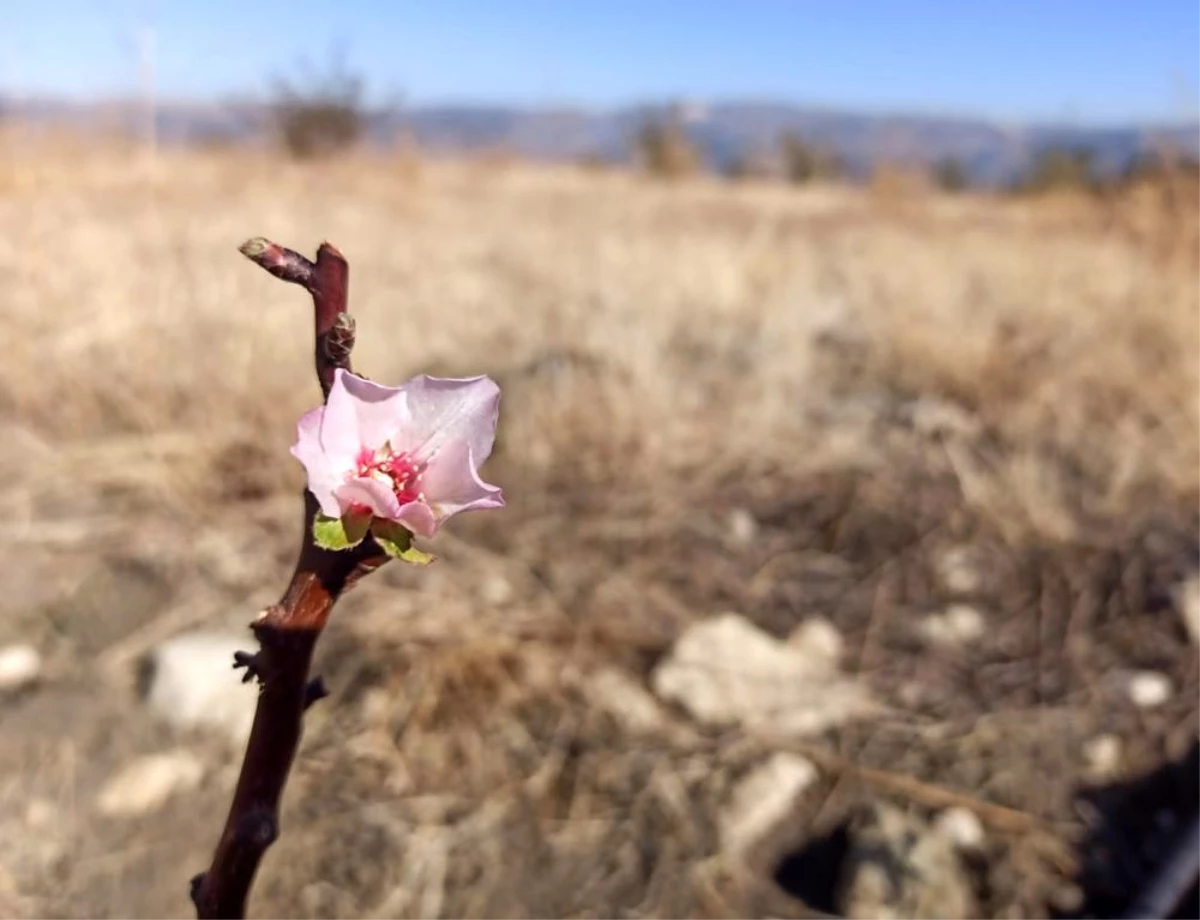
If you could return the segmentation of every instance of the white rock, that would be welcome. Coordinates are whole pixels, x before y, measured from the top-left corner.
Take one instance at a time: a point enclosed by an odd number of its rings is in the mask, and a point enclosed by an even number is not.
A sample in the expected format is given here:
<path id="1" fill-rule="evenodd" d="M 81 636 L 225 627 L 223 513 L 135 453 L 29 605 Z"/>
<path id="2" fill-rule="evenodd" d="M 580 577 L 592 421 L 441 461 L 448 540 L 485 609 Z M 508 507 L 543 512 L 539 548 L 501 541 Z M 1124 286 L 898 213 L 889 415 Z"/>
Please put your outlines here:
<path id="1" fill-rule="evenodd" d="M 360 703 L 360 712 L 363 723 L 371 727 L 384 726 L 395 713 L 397 708 L 395 695 L 384 688 L 374 686 L 363 693 Z"/>
<path id="2" fill-rule="evenodd" d="M 249 734 L 257 701 L 257 686 L 254 681 L 244 685 L 240 680 L 244 672 L 233 668 L 233 652 L 240 650 L 253 650 L 256 644 L 251 637 L 221 633 L 196 632 L 175 637 L 159 645 L 150 655 L 151 674 L 146 694 L 146 701 L 155 714 L 179 731 L 200 729 L 222 734 L 236 747 L 243 746 Z"/>
<path id="3" fill-rule="evenodd" d="M 729 515 L 726 524 L 728 538 L 731 543 L 738 546 L 745 546 L 752 542 L 758 533 L 758 523 L 754 517 L 747 509 L 738 507 L 732 510 Z"/>
<path id="4" fill-rule="evenodd" d="M 482 600 L 490 606 L 501 607 L 510 603 L 515 595 L 514 589 L 510 581 L 501 574 L 492 573 L 485 577 L 479 585 L 479 593 Z"/>
<path id="5" fill-rule="evenodd" d="M 42 667 L 42 659 L 36 648 L 27 644 L 13 644 L 0 649 L 0 692 L 10 692 L 22 689 L 36 682 L 40 678 Z"/>
<path id="6" fill-rule="evenodd" d="M 725 614 L 691 625 L 652 674 L 652 689 L 661 698 L 681 705 L 696 721 L 715 726 L 741 725 L 775 735 L 802 736 L 819 733 L 828 727 L 878 713 L 883 708 L 873 701 L 864 685 L 840 672 L 836 662 L 821 654 L 780 642 L 736 614 Z"/>
<path id="7" fill-rule="evenodd" d="M 1129 676 L 1126 687 L 1129 697 L 1134 704 L 1141 708 L 1152 708 L 1162 705 L 1170 699 L 1173 689 L 1170 679 L 1162 673 L 1153 671 L 1140 671 Z"/>
<path id="8" fill-rule="evenodd" d="M 977 416 L 955 403 L 932 396 L 921 396 L 910 405 L 911 419 L 913 426 L 919 433 L 928 437 L 943 435 L 971 438 L 976 436 L 982 431 L 982 424 Z"/>
<path id="9" fill-rule="evenodd" d="M 735 787 L 720 816 L 719 831 L 723 853 L 742 861 L 781 828 L 787 825 L 794 814 L 800 797 L 818 777 L 818 771 L 810 761 L 797 754 L 780 751 L 745 776 Z"/>
<path id="10" fill-rule="evenodd" d="M 1173 592 L 1174 604 L 1193 643 L 1200 643 L 1200 574 L 1197 574 L 1176 586 Z"/>
<path id="11" fill-rule="evenodd" d="M 589 701 L 599 708 L 609 713 L 626 730 L 634 734 L 658 734 L 664 730 L 665 715 L 657 701 L 634 679 L 618 669 L 609 667 L 601 669 L 588 676 L 585 686 Z"/>
<path id="12" fill-rule="evenodd" d="M 804 621 L 788 635 L 787 645 L 815 658 L 823 658 L 835 667 L 840 660 L 843 649 L 843 639 L 838 629 L 828 620 L 822 617 L 813 617 Z"/>
<path id="13" fill-rule="evenodd" d="M 956 604 L 949 607 L 946 612 L 946 619 L 953 635 L 960 641 L 968 641 L 976 639 L 983 635 L 985 628 L 985 617 L 979 609 L 973 606 L 964 604 Z"/>
<path id="14" fill-rule="evenodd" d="M 44 798 L 37 797 L 30 800 L 25 811 L 25 822 L 27 827 L 32 830 L 39 830 L 52 826 L 58 817 L 58 810 L 53 803 Z"/>
<path id="15" fill-rule="evenodd" d="M 1122 755 L 1122 744 L 1120 738 L 1111 734 L 1102 734 L 1086 741 L 1082 751 L 1088 775 L 1094 779 L 1110 779 L 1118 774 Z"/>
<path id="16" fill-rule="evenodd" d="M 96 806 L 101 813 L 110 816 L 130 816 L 144 814 L 159 808 L 175 793 L 194 789 L 204 777 L 204 765 L 192 754 L 183 750 L 140 757 L 126 766 L 107 781 L 97 797 Z"/>
<path id="17" fill-rule="evenodd" d="M 838 899 L 839 914 L 848 918 L 956 918 L 978 916 L 972 887 L 954 842 L 914 816 L 883 802 L 874 802 L 851 825 L 849 847 L 840 873 Z"/>
<path id="18" fill-rule="evenodd" d="M 920 624 L 921 633 L 931 643 L 941 645 L 962 645 L 980 638 L 985 631 L 986 621 L 981 611 L 973 605 L 961 604 L 950 604 L 943 612 L 926 616 Z"/>
<path id="19" fill-rule="evenodd" d="M 970 547 L 960 545 L 946 548 L 936 557 L 935 568 L 943 588 L 953 594 L 969 594 L 979 589 L 982 580 L 975 555 Z"/>
<path id="20" fill-rule="evenodd" d="M 968 808 L 956 806 L 947 809 L 939 814 L 934 821 L 933 829 L 950 840 L 962 850 L 978 850 L 984 842 L 984 829 L 982 823 L 976 814 Z"/>

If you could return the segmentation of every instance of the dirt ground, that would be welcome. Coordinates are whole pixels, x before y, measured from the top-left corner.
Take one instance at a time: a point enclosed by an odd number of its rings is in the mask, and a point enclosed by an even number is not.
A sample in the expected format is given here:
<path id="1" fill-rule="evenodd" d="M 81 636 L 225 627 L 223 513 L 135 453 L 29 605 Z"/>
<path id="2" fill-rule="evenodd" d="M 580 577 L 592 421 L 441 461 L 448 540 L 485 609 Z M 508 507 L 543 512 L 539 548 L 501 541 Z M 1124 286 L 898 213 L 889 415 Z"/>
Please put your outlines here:
<path id="1" fill-rule="evenodd" d="M 506 488 L 506 510 L 456 519 L 428 570 L 388 565 L 345 596 L 320 646 L 316 668 L 332 692 L 312 710 L 285 800 L 282 837 L 267 855 L 252 902 L 253 916 L 697 917 L 845 915 L 844 873 L 867 807 L 885 802 L 921 822 L 960 806 L 979 818 L 983 840 L 957 860 L 977 917 L 1119 917 L 1144 889 L 1196 814 L 1200 659 L 1184 625 L 1180 586 L 1199 570 L 1196 215 L 1043 203 L 870 198 L 870 193 L 696 184 L 665 188 L 633 179 L 490 165 L 429 166 L 414 176 L 375 161 L 341 166 L 256 165 L 238 174 L 219 155 L 170 154 L 151 177 L 116 152 L 75 175 L 70 145 L 37 159 L 14 140 L 0 182 L 0 213 L 32 215 L 2 252 L 10 335 L 29 328 L 0 379 L 8 507 L 0 644 L 32 643 L 44 660 L 39 680 L 0 698 L 0 916 L 188 916 L 187 880 L 206 865 L 228 804 L 240 756 L 222 737 L 168 726 L 140 698 L 139 669 L 158 642 L 195 628 L 239 630 L 284 587 L 298 538 L 300 479 L 286 452 L 295 418 L 314 399 L 303 297 L 241 263 L 236 244 L 261 232 L 300 248 L 328 236 L 351 258 L 361 368 L 380 380 L 417 371 L 494 374 L 505 392 L 499 443 L 486 477 Z M 780 640 L 816 616 L 836 627 L 843 667 L 885 704 L 875 716 L 802 738 L 703 724 L 651 692 L 654 673 L 689 626 L 730 610 Z M 738 782 L 777 751 L 803 754 L 818 778 L 745 860 L 726 853 L 720 816 Z M 139 756 L 183 748 L 203 765 L 203 776 L 156 807 L 116 817 L 96 805 L 112 775 Z M 931 641 L 928 617 L 957 603 L 982 617 L 983 633 L 962 641 Z M 641 724 L 601 691 L 597 674 L 616 672 L 653 704 Z M 1165 679 L 1166 697 L 1138 705 L 1129 686 L 1144 671 Z M 803 306 L 820 301 L 836 318 L 820 326 Z"/>

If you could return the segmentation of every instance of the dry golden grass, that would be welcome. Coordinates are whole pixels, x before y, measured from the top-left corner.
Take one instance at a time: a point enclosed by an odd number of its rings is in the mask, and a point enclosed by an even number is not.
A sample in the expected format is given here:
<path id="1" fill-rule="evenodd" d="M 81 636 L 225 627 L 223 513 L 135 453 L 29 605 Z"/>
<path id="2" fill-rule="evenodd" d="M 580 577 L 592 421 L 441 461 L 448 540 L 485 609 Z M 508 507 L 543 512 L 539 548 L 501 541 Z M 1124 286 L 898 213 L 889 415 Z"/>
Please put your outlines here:
<path id="1" fill-rule="evenodd" d="M 56 650 L 51 665 L 75 674 L 84 655 L 108 674 L 169 633 L 203 620 L 240 623 L 279 589 L 290 563 L 301 469 L 287 456 L 296 418 L 316 400 L 307 298 L 244 262 L 235 248 L 255 234 L 310 252 L 327 238 L 349 257 L 359 371 L 393 384 L 416 372 L 495 375 L 504 389 L 499 447 L 486 475 L 507 489 L 507 511 L 460 522 L 433 547 L 447 562 L 422 573 L 389 568 L 347 598 L 326 645 L 339 695 L 315 716 L 289 800 L 294 813 L 263 883 L 263 902 L 279 911 L 390 916 L 627 910 L 636 915 L 750 911 L 712 861 L 712 824 L 684 806 L 721 791 L 758 748 L 734 745 L 711 770 L 710 747 L 683 750 L 613 734 L 589 696 L 588 674 L 613 663 L 638 677 L 688 621 L 742 597 L 798 617 L 787 579 L 812 561 L 803 535 L 848 470 L 871 478 L 854 500 L 884 506 L 929 481 L 953 484 L 949 508 L 985 522 L 1012 547 L 1095 544 L 1146 514 L 1191 514 L 1200 495 L 1200 330 L 1196 198 L 1139 193 L 1117 202 L 943 197 L 905 184 L 858 190 L 695 178 L 662 185 L 634 175 L 502 162 L 416 162 L 410 152 L 299 165 L 252 153 L 164 151 L 153 164 L 129 147 L 9 136 L 0 150 L 0 271 L 8 347 L 0 368 L 0 444 L 9 616 L 0 639 L 31 636 Z M 17 880 L 43 909 L 87 913 L 176 910 L 186 872 L 100 825 L 84 825 L 69 882 Z M 171 587 L 168 608 L 127 622 L 113 601 L 114 629 L 87 647 L 42 622 L 39 605 L 68 590 L 91 564 L 116 552 L 155 563 Z M 728 507 L 745 503 L 778 520 L 752 563 L 722 549 Z M 146 869 L 106 888 L 83 876 L 88 847 Z M 847 623 L 861 668 L 886 665 L 873 621 Z M 226 793 L 219 788 L 186 835 L 202 860 Z M 827 562 L 869 525 L 849 511 L 824 543 Z M 656 839 L 660 858 L 643 872 L 638 837 Z"/>
<path id="2" fill-rule="evenodd" d="M 628 489 L 663 490 L 675 478 L 748 463 L 819 463 L 831 444 L 814 436 L 813 411 L 853 416 L 855 402 L 933 397 L 967 414 L 991 435 L 989 456 L 963 442 L 954 455 L 967 497 L 1012 522 L 1014 534 L 1031 528 L 1067 537 L 1081 514 L 1121 514 L 1151 491 L 1191 500 L 1198 485 L 1198 336 L 1195 201 L 1148 232 L 1144 211 L 1120 223 L 1085 201 L 1015 202 L 886 195 L 844 190 L 722 185 L 711 180 L 661 187 L 636 177 L 510 166 L 428 164 L 418 173 L 383 156 L 300 167 L 250 155 L 167 153 L 151 172 L 134 151 L 61 144 L 33 149 L 13 141 L 0 162 L 0 213 L 13 228 L 2 251 L 5 317 L 17 339 L 0 370 L 0 404 L 12 428 L 8 504 L 37 509 L 69 492 L 75 515 L 103 488 L 123 486 L 203 513 L 225 488 L 212 471 L 243 474 L 268 490 L 300 482 L 294 465 L 281 461 L 294 419 L 312 400 L 304 301 L 241 264 L 233 247 L 259 232 L 308 250 L 327 237 L 350 255 L 362 372 L 394 382 L 422 368 L 449 373 L 490 372 L 513 384 L 502 425 L 509 471 L 542 474 L 566 468 L 612 475 Z"/>

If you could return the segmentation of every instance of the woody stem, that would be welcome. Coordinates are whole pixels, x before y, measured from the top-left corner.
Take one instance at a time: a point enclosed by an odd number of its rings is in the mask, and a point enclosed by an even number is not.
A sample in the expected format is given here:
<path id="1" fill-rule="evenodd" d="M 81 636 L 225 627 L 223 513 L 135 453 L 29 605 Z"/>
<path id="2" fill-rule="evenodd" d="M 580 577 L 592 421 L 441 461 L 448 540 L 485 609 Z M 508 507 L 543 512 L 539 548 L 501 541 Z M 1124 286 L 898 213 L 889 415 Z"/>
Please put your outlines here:
<path id="1" fill-rule="evenodd" d="M 312 527 L 319 506 L 307 490 L 304 496 L 304 531 L 296 567 L 281 601 L 261 613 L 251 626 L 260 647 L 255 655 L 242 655 L 234 664 L 248 667 L 261 686 L 253 725 L 228 816 L 207 871 L 192 879 L 191 895 L 199 918 L 244 918 L 249 893 L 263 854 L 279 835 L 279 804 L 301 736 L 304 710 L 324 693 L 318 681 L 309 681 L 308 673 L 315 645 L 338 598 L 345 589 L 388 559 L 370 536 L 352 550 L 337 552 L 322 549 L 314 543 Z M 354 340 L 354 324 L 347 311 L 348 265 L 338 249 L 325 242 L 319 247 L 315 262 L 261 237 L 243 244 L 241 252 L 276 277 L 303 287 L 310 293 L 314 307 L 314 365 L 322 392 L 327 399 L 337 367 L 349 370 Z"/>

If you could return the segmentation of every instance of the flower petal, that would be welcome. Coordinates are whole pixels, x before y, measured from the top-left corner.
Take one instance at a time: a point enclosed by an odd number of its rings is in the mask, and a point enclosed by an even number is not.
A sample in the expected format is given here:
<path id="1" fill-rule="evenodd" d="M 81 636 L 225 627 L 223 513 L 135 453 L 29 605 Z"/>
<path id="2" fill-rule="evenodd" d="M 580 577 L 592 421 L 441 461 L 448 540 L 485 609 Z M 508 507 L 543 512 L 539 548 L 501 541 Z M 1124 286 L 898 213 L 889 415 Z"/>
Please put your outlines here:
<path id="1" fill-rule="evenodd" d="M 443 503 L 438 505 L 436 510 L 439 515 L 439 526 L 454 515 L 469 511 L 477 510 L 496 509 L 505 507 L 505 502 L 502 491 L 499 487 L 484 484 L 487 493 L 469 501 L 458 503 Z"/>
<path id="2" fill-rule="evenodd" d="M 467 378 L 438 378 L 419 374 L 402 387 L 407 397 L 408 419 L 393 446 L 431 464 L 435 463 L 438 453 L 448 444 L 465 440 L 477 462 L 481 462 L 489 456 L 493 447 L 499 406 L 500 390 L 496 383 L 486 376 Z"/>
<path id="3" fill-rule="evenodd" d="M 395 519 L 417 535 L 431 537 L 436 534 L 439 523 L 430 507 L 420 500 L 403 505 Z"/>
<path id="4" fill-rule="evenodd" d="M 358 448 L 365 447 L 374 451 L 392 439 L 403 429 L 411 427 L 412 419 L 408 406 L 409 398 L 404 387 L 395 388 L 381 385 L 338 368 L 335 374 L 335 383 L 340 380 L 345 393 L 353 398 L 357 424 Z"/>
<path id="5" fill-rule="evenodd" d="M 362 445 L 359 434 L 358 416 L 355 397 L 345 386 L 347 374 L 340 368 L 335 371 L 334 380 L 327 398 L 320 429 L 320 443 L 332 466 L 347 472 L 354 469 L 355 460 Z"/>
<path id="6" fill-rule="evenodd" d="M 362 477 L 355 477 L 337 486 L 334 492 L 341 506 L 341 514 L 345 512 L 355 505 L 361 505 L 370 509 L 373 514 L 379 517 L 392 520 L 397 519 L 401 506 L 392 489 L 378 480 Z"/>
<path id="7" fill-rule="evenodd" d="M 299 460 L 306 469 L 309 490 L 314 494 L 324 514 L 331 516 L 341 515 L 340 505 L 333 491 L 341 479 L 332 467 L 320 443 L 320 433 L 325 407 L 321 406 L 305 414 L 297 423 L 297 441 L 290 450 L 291 454 Z"/>
<path id="8" fill-rule="evenodd" d="M 464 441 L 455 441 L 445 445 L 421 477 L 421 488 L 427 502 L 437 510 L 439 520 L 458 512 L 450 509 L 460 509 L 486 499 L 495 499 L 501 495 L 500 488 L 486 483 L 480 478 L 476 460 L 470 446 Z M 497 504 L 486 504 L 481 507 L 499 507 L 503 505 L 502 496 Z"/>

